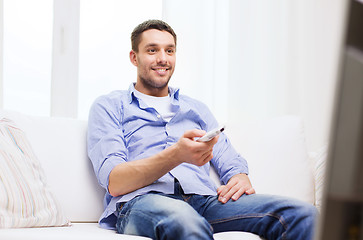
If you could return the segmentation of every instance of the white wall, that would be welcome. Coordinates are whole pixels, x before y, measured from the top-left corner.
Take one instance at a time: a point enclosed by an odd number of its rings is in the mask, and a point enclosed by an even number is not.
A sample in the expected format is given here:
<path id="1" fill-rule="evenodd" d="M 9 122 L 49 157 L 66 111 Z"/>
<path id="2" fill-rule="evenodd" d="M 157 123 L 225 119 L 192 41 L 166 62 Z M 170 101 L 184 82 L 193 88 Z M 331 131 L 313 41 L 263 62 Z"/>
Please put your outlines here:
<path id="1" fill-rule="evenodd" d="M 230 92 L 229 96 L 233 111 L 230 111 L 230 119 L 233 121 L 237 119 L 244 121 L 249 121 L 253 119 L 260 119 L 272 117 L 284 114 L 294 113 L 289 106 L 290 99 L 288 94 L 291 89 L 292 82 L 288 75 L 290 70 L 289 45 L 291 42 L 289 34 L 289 1 L 282 0 L 270 1 L 240 1 L 236 0 L 230 2 L 230 31 L 229 52 Z"/>
<path id="2" fill-rule="evenodd" d="M 230 29 L 237 29 L 230 32 L 230 68 L 230 89 L 231 103 L 235 105 L 230 113 L 230 119 L 257 119 L 277 116 L 281 114 L 297 114 L 303 118 L 307 137 L 307 146 L 310 151 L 316 150 L 328 142 L 337 77 L 339 54 L 342 39 L 345 4 L 343 0 L 309 0 L 291 1 L 287 0 L 267 1 L 245 1 L 231 0 L 230 5 Z M 244 95 L 237 94 L 247 87 L 248 91 Z"/>
<path id="3" fill-rule="evenodd" d="M 299 14 L 298 22 L 297 26 L 299 30 L 296 33 L 297 38 L 296 45 L 298 60 L 295 68 L 299 86 L 299 109 L 300 115 L 304 117 L 308 141 L 308 148 L 315 149 L 328 140 L 330 128 L 330 123 L 336 89 L 340 50 L 343 39 L 343 25 L 346 15 L 346 0 L 303 0 L 295 8 L 295 12 Z"/>
<path id="4" fill-rule="evenodd" d="M 223 122 L 227 122 L 229 104 L 227 96 L 228 94 L 228 64 L 229 60 L 228 55 L 228 18 L 229 8 L 228 1 L 220 0 L 199 0 L 201 1 L 185 0 L 166 1 L 163 1 L 163 19 L 171 25 L 175 31 L 178 39 L 177 46 L 177 60 L 176 69 L 170 84 L 173 86 L 180 87 L 182 93 L 189 95 L 202 101 L 208 105 L 215 114 L 219 121 Z"/>

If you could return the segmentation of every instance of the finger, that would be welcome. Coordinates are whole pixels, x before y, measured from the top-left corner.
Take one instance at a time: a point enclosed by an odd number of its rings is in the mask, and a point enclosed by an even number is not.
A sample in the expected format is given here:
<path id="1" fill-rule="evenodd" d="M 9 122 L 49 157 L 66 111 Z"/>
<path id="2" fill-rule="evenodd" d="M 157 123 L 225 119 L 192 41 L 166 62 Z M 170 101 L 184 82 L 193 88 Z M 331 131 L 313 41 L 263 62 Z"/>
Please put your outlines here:
<path id="1" fill-rule="evenodd" d="M 240 189 L 236 192 L 235 192 L 231 198 L 231 199 L 235 201 L 239 199 L 244 193 L 246 193 L 245 189 L 243 188 Z"/>
<path id="2" fill-rule="evenodd" d="M 219 137 L 219 135 L 216 136 L 209 141 L 207 142 L 203 142 L 211 146 L 215 145 L 218 141 Z"/>
<path id="3" fill-rule="evenodd" d="M 209 161 L 213 158 L 213 145 L 205 144 L 205 142 L 197 142 L 195 143 L 200 144 L 198 148 L 197 149 L 197 153 L 200 154 L 201 158 L 203 161 L 205 163 Z"/>
<path id="4" fill-rule="evenodd" d="M 222 195 L 220 194 L 225 191 L 223 190 L 227 187 L 225 185 L 221 185 L 217 190 L 217 194 L 220 195 Z"/>
<path id="5" fill-rule="evenodd" d="M 247 192 L 244 192 L 248 195 L 255 194 L 256 193 L 254 188 L 251 188 L 245 191 Z"/>
<path id="6" fill-rule="evenodd" d="M 225 194 L 228 192 L 228 189 L 226 185 L 221 185 L 217 190 L 218 197 L 218 201 L 222 202 L 220 203 L 225 203 L 227 202 L 227 198 L 225 198 Z"/>
<path id="7" fill-rule="evenodd" d="M 200 147 L 200 151 L 203 151 L 212 153 L 214 145 L 217 143 L 218 139 L 219 136 L 214 137 L 212 140 L 211 140 L 207 142 L 195 142 L 199 144 L 200 144 L 201 148 Z"/>
<path id="8" fill-rule="evenodd" d="M 242 195 L 245 193 L 246 188 L 242 187 L 238 185 L 235 185 L 231 188 L 230 188 L 228 192 L 224 195 L 224 199 L 226 202 L 230 200 L 232 198 L 233 201 L 234 199 L 231 197 L 235 196 L 236 200 L 237 199 Z"/>
<path id="9" fill-rule="evenodd" d="M 251 189 L 247 189 L 245 192 L 244 189 L 241 189 L 234 194 L 231 198 L 233 198 L 231 199 L 235 201 L 237 200 L 244 194 L 248 195 L 255 194 L 255 189 L 253 188 L 249 188 Z"/>
<path id="10" fill-rule="evenodd" d="M 218 201 L 220 201 L 221 203 L 225 203 L 229 200 L 227 198 L 221 195 L 218 197 Z"/>
<path id="11" fill-rule="evenodd" d="M 202 166 L 211 160 L 213 157 L 212 151 L 208 151 L 198 157 L 197 161 L 195 163 L 196 165 L 201 166 Z"/>
<path id="12" fill-rule="evenodd" d="M 204 158 L 203 163 L 203 165 L 212 160 L 213 156 L 213 155 L 214 154 L 210 153 Z"/>
<path id="13" fill-rule="evenodd" d="M 234 186 L 230 184 L 227 184 L 221 191 L 219 195 L 219 199 L 218 200 L 223 203 L 226 203 L 237 190 L 238 192 L 238 189 Z"/>

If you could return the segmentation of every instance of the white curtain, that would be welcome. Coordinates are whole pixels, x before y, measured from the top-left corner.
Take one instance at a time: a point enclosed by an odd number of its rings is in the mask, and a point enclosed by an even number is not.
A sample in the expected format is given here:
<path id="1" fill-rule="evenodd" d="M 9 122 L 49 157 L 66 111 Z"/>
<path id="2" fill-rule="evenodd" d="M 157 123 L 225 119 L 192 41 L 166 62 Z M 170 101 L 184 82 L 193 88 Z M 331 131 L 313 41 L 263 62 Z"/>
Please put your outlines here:
<path id="1" fill-rule="evenodd" d="M 163 18 L 173 26 L 178 35 L 177 64 L 175 75 L 171 84 L 181 86 L 183 92 L 206 102 L 220 122 L 245 122 L 270 118 L 287 114 L 300 115 L 305 123 L 308 148 L 313 151 L 324 145 L 328 141 L 335 88 L 339 51 L 343 29 L 342 28 L 345 10 L 344 0 L 322 0 L 317 3 L 315 0 L 277 0 L 273 1 L 233 0 L 228 1 L 220 0 L 177 0 L 171 1 L 163 0 Z"/>

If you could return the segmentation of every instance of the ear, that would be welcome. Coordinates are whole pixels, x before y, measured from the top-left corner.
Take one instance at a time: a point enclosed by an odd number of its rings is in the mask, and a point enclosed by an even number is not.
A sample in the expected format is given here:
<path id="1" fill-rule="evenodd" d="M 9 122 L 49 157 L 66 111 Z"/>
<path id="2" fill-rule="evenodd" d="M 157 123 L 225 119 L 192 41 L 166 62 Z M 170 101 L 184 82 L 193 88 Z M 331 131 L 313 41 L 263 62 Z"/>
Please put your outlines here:
<path id="1" fill-rule="evenodd" d="M 137 57 L 137 53 L 132 50 L 131 50 L 129 55 L 131 63 L 135 66 L 138 66 Z"/>

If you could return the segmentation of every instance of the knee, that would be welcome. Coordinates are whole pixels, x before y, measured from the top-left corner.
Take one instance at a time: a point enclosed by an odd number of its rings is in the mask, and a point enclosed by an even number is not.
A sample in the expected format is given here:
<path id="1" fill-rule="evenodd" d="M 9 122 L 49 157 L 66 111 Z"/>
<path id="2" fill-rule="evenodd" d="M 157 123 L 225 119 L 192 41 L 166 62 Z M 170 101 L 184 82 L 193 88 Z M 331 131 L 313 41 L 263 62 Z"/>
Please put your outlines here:
<path id="1" fill-rule="evenodd" d="M 143 207 L 137 210 L 137 206 L 133 206 L 134 213 L 137 212 L 142 215 L 142 219 L 150 219 L 150 222 L 153 226 L 157 239 L 212 239 L 213 231 L 211 226 L 205 218 L 204 218 L 187 203 L 181 200 L 178 200 L 160 195 L 156 194 L 151 194 L 148 196 L 140 199 L 137 205 Z"/>
<path id="2" fill-rule="evenodd" d="M 180 215 L 175 215 L 171 216 L 159 222 L 156 227 L 156 236 L 158 236 L 162 239 L 189 239 L 193 240 L 208 239 L 213 239 L 213 230 L 211 226 L 204 218 L 200 216 L 196 217 L 188 216 L 184 214 Z M 165 238 L 159 236 L 166 236 Z"/>
<path id="3" fill-rule="evenodd" d="M 314 234 L 315 230 L 316 221 L 318 213 L 316 207 L 311 204 L 304 202 L 296 200 L 288 200 L 287 203 L 283 209 L 285 209 L 282 214 L 282 218 L 285 223 L 284 226 L 285 230 L 282 235 L 286 239 L 291 239 L 298 240 L 302 239 L 305 240 L 312 239 Z"/>
<path id="4" fill-rule="evenodd" d="M 297 204 L 297 206 L 295 210 L 296 216 L 300 218 L 305 219 L 313 225 L 318 215 L 318 211 L 314 205 L 307 203 L 299 203 L 301 204 Z"/>
<path id="5" fill-rule="evenodd" d="M 314 228 L 316 224 L 318 216 L 318 211 L 315 206 L 314 206 L 310 204 L 305 204 L 305 206 L 297 212 L 304 223 L 305 227 L 308 229 L 314 230 Z"/>

